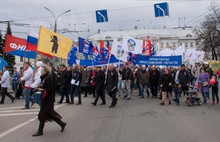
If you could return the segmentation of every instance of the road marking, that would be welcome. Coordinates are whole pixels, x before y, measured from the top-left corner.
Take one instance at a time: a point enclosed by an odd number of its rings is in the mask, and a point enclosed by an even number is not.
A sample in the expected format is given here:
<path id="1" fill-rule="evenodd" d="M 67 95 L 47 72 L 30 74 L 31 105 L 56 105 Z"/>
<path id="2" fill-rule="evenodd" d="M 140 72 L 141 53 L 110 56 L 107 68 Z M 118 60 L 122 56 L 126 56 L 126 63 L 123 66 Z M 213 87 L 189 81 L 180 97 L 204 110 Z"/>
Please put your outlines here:
<path id="1" fill-rule="evenodd" d="M 4 132 L 0 134 L 0 139 L 5 136 L 17 130 L 22 127 L 23 127 L 28 124 L 29 124 L 35 120 L 37 119 L 35 118 L 33 118 L 29 120 L 16 126 L 12 128 L 7 130 Z M 65 105 L 63 104 L 61 105 L 55 106 L 55 109 L 57 109 Z"/>
<path id="2" fill-rule="evenodd" d="M 0 117 L 2 112 L 2 114 L 7 113 L 11 113 L 24 112 L 30 112 L 39 111 L 39 109 L 29 109 L 27 110 L 10 110 L 0 111 Z"/>
<path id="3" fill-rule="evenodd" d="M 0 112 L 2 110 L 4 110 L 17 109 L 20 109 L 24 107 L 25 106 L 21 106 L 17 107 L 10 107 L 4 108 L 0 108 Z"/>

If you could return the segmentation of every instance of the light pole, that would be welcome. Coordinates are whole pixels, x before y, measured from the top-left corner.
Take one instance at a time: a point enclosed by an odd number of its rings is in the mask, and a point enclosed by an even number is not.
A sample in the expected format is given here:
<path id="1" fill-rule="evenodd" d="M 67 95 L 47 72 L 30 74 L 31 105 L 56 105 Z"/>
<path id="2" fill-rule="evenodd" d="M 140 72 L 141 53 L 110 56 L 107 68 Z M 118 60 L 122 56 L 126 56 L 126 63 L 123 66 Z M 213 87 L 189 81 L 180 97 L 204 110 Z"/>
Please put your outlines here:
<path id="1" fill-rule="evenodd" d="M 45 7 L 43 8 L 47 10 L 53 15 L 53 16 L 55 20 L 54 31 L 55 32 L 57 32 L 57 21 L 59 17 L 71 11 L 72 10 L 68 10 L 62 13 L 57 16 L 53 13 L 55 12 L 52 12 L 49 8 Z"/>

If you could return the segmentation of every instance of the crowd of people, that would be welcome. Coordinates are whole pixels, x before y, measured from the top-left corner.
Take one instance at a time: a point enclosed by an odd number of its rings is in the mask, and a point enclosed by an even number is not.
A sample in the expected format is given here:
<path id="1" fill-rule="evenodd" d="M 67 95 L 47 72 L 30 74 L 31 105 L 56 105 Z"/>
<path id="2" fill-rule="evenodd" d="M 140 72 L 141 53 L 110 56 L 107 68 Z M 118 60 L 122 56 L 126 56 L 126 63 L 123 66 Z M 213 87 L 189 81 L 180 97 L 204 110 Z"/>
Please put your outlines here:
<path id="1" fill-rule="evenodd" d="M 203 98 L 203 104 L 206 104 L 208 99 L 211 99 L 210 94 L 212 94 L 212 105 L 219 104 L 218 87 L 218 77 L 207 64 L 196 63 L 194 67 L 187 68 L 183 63 L 179 68 L 169 67 L 163 67 L 139 65 L 140 66 L 130 66 L 126 63 L 121 66 L 117 65 L 101 66 L 92 67 L 82 66 L 75 64 L 71 67 L 67 67 L 63 64 L 54 68 L 52 63 L 46 63 L 38 61 L 33 69 L 29 62 L 25 62 L 24 67 L 18 72 L 16 67 L 14 67 L 12 78 L 11 78 L 7 67 L 4 68 L 4 72 L 0 74 L 1 94 L 2 98 L 0 103 L 4 105 L 5 96 L 10 97 L 12 104 L 17 99 L 24 98 L 25 100 L 24 109 L 28 109 L 36 103 L 40 106 L 40 111 L 38 117 L 40 123 L 38 131 L 32 136 L 38 136 L 43 135 L 44 122 L 53 120 L 61 126 L 61 132 L 65 129 L 66 123 L 61 120 L 62 117 L 54 110 L 54 105 L 56 93 L 60 96 L 58 104 L 62 104 L 65 98 L 65 103 L 74 104 L 74 97 L 78 97 L 76 105 L 81 105 L 82 101 L 81 94 L 85 98 L 89 95 L 93 96 L 94 100 L 91 104 L 96 106 L 100 97 L 102 102 L 99 105 L 106 105 L 105 94 L 108 94 L 112 100 L 109 107 L 114 108 L 117 104 L 118 98 L 123 97 L 123 99 L 130 100 L 136 94 L 142 99 L 145 97 L 157 99 L 162 99 L 160 105 L 166 105 L 166 97 L 168 100 L 168 105 L 171 105 L 173 100 L 178 106 L 180 103 L 180 99 L 182 96 L 186 96 L 193 92 L 195 92 L 199 98 L 200 94 Z M 12 90 L 16 93 L 14 97 L 8 93 L 8 89 L 10 86 L 10 79 L 12 83 Z M 216 81 L 211 84 L 210 81 L 212 78 Z"/>

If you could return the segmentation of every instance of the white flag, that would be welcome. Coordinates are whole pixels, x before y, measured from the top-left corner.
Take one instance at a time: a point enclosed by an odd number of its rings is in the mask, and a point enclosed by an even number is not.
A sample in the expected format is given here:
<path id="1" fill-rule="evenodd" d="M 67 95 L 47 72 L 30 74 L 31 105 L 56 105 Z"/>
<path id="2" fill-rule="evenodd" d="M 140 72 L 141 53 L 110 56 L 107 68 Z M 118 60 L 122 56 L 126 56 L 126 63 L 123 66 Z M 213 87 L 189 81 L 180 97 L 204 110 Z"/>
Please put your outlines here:
<path id="1" fill-rule="evenodd" d="M 142 50 L 143 40 L 138 40 L 131 37 L 127 35 L 125 35 L 124 34 L 122 44 L 124 50 L 125 48 L 125 51 L 130 52 L 134 54 L 142 54 Z"/>
<path id="2" fill-rule="evenodd" d="M 196 51 L 196 49 L 194 48 L 190 49 L 187 49 L 185 53 L 185 60 L 190 60 L 192 56 Z"/>
<path id="3" fill-rule="evenodd" d="M 174 52 L 175 57 L 177 55 L 183 55 L 184 52 L 185 54 L 185 47 L 183 46 L 179 46 L 181 47 L 178 47 Z"/>
<path id="4" fill-rule="evenodd" d="M 161 50 L 159 55 L 157 56 L 173 56 L 174 54 L 174 50 L 168 49 L 165 49 Z"/>
<path id="5" fill-rule="evenodd" d="M 204 60 L 205 52 L 203 51 L 197 51 L 195 52 L 196 58 L 196 62 L 203 62 Z"/>
<path id="6" fill-rule="evenodd" d="M 118 60 L 122 60 L 123 62 L 127 62 L 127 55 L 126 51 L 125 51 L 120 43 L 115 39 L 114 40 L 112 45 L 111 54 L 115 55 L 115 56 Z"/>

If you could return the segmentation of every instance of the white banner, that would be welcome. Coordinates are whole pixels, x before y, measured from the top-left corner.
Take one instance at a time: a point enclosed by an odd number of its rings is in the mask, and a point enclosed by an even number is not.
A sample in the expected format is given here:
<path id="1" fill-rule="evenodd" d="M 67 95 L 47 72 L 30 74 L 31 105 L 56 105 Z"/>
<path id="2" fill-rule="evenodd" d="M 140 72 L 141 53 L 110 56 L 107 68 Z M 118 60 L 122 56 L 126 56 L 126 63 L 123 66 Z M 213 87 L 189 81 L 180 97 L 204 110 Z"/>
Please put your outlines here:
<path id="1" fill-rule="evenodd" d="M 122 45 L 115 39 L 114 40 L 112 45 L 111 54 L 115 55 L 115 56 L 118 60 L 122 60 L 123 62 L 127 62 L 127 56 L 128 56 Z"/>
<path id="2" fill-rule="evenodd" d="M 183 46 L 181 46 L 179 47 L 176 49 L 175 48 L 174 54 L 175 56 L 180 55 L 182 55 L 182 57 L 185 52 L 185 47 Z"/>
<path id="3" fill-rule="evenodd" d="M 130 52 L 134 54 L 142 54 L 142 50 L 143 40 L 138 40 L 131 37 L 127 35 L 124 35 L 123 37 L 122 46 L 125 51 Z"/>
<path id="4" fill-rule="evenodd" d="M 192 56 L 196 51 L 196 49 L 194 48 L 190 48 L 192 49 L 187 49 L 185 53 L 185 60 L 190 60 Z"/>

